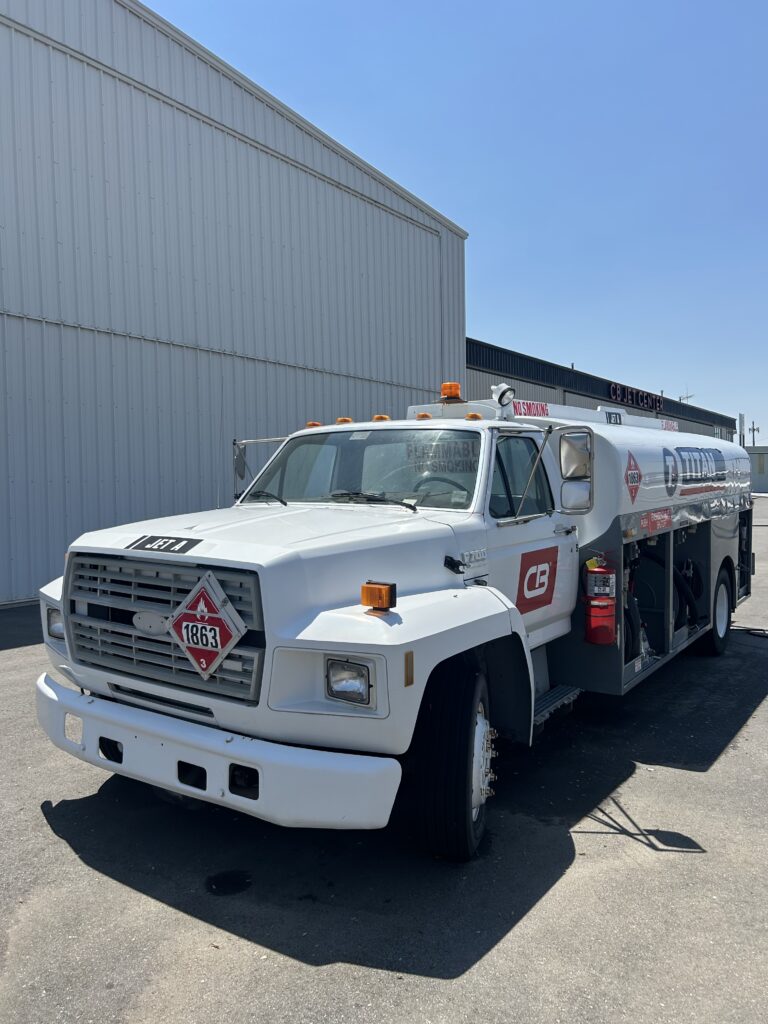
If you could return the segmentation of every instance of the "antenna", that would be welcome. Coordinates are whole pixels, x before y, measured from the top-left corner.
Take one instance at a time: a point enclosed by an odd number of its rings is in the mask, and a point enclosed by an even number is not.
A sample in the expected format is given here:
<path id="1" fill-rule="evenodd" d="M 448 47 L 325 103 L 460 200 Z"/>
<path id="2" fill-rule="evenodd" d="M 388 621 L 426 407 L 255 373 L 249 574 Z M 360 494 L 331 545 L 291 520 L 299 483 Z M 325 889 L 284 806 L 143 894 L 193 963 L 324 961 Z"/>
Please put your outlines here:
<path id="1" fill-rule="evenodd" d="M 748 430 L 752 435 L 752 446 L 755 447 L 755 435 L 760 432 L 760 428 L 755 426 L 754 418 L 750 427 Z"/>
<path id="2" fill-rule="evenodd" d="M 680 396 L 678 400 L 681 402 L 686 403 L 693 397 L 696 396 L 692 393 L 687 393 Z M 687 384 L 686 387 L 687 389 Z"/>

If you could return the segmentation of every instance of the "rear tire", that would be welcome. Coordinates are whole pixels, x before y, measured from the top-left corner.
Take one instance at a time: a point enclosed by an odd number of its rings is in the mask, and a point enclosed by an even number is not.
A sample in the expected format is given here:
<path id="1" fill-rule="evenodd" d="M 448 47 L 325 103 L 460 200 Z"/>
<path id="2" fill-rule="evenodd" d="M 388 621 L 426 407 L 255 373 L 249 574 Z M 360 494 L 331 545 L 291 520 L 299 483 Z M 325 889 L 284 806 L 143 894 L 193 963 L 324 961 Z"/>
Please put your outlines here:
<path id="1" fill-rule="evenodd" d="M 429 685 L 420 714 L 419 768 L 415 782 L 420 794 L 418 802 L 426 844 L 433 854 L 453 861 L 466 861 L 475 856 L 486 828 L 486 798 L 493 793 L 489 786 L 495 777 L 490 769 L 495 734 L 490 725 L 490 708 L 487 682 L 484 675 L 454 663 L 439 669 Z"/>
<path id="2" fill-rule="evenodd" d="M 705 652 L 713 656 L 720 656 L 724 654 L 727 647 L 731 628 L 731 617 L 732 597 L 730 573 L 723 566 L 718 575 L 714 590 L 712 611 L 711 628 L 703 640 Z"/>

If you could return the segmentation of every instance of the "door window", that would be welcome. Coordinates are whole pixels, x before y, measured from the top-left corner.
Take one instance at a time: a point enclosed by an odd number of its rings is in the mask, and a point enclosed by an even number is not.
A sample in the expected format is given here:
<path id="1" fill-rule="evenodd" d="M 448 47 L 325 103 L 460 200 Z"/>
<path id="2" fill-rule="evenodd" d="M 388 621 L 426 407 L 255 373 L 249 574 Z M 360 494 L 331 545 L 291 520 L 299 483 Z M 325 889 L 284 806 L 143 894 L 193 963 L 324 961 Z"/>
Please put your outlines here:
<path id="1" fill-rule="evenodd" d="M 489 506 L 491 515 L 495 518 L 504 518 L 545 514 L 555 509 L 544 466 L 539 462 L 521 508 L 520 503 L 538 453 L 537 447 L 531 438 L 515 436 L 500 436 L 497 443 Z"/>

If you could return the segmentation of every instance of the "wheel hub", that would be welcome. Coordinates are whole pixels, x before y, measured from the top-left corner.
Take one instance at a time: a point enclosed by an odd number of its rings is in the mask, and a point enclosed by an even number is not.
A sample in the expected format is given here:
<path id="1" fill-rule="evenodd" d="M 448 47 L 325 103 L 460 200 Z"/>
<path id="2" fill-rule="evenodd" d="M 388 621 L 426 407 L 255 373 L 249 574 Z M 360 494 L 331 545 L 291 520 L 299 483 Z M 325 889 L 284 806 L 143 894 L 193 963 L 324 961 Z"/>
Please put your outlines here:
<path id="1" fill-rule="evenodd" d="M 492 742 L 498 734 L 490 726 L 484 705 L 481 701 L 477 706 L 474 733 L 472 773 L 472 818 L 476 821 L 488 797 L 495 794 L 490 784 L 496 777 L 491 768 L 491 760 L 497 754 Z"/>
<path id="2" fill-rule="evenodd" d="M 728 615 L 728 594 L 725 586 L 721 585 L 718 590 L 716 598 L 715 615 L 715 627 L 719 637 L 724 637 L 727 629 Z"/>

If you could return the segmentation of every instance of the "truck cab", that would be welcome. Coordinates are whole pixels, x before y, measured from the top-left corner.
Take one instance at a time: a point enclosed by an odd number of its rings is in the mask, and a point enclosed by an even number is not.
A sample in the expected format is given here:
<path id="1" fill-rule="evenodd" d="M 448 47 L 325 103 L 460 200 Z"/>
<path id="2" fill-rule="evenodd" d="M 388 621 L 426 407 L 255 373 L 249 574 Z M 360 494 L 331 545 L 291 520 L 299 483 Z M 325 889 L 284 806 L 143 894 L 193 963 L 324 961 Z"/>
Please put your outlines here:
<path id="1" fill-rule="evenodd" d="M 398 792 L 407 790 L 431 850 L 463 860 L 475 854 L 485 827 L 497 733 L 529 744 L 534 726 L 585 688 L 583 631 L 574 637 L 574 620 L 583 614 L 581 579 L 587 559 L 580 547 L 597 513 L 620 525 L 620 508 L 597 507 L 594 484 L 599 432 L 593 424 L 515 410 L 502 384 L 489 401 L 464 403 L 456 385 L 447 385 L 438 403 L 409 409 L 407 419 L 312 425 L 288 437 L 231 508 L 136 523 L 84 535 L 69 548 L 64 576 L 41 590 L 42 627 L 54 671 L 37 679 L 38 719 L 54 743 L 85 761 L 174 792 L 214 802 L 287 826 L 376 829 L 387 824 Z M 614 573 L 613 629 L 608 629 L 606 672 L 626 676 L 618 566 Z M 617 504 L 616 492 L 606 487 L 606 501 Z"/>

